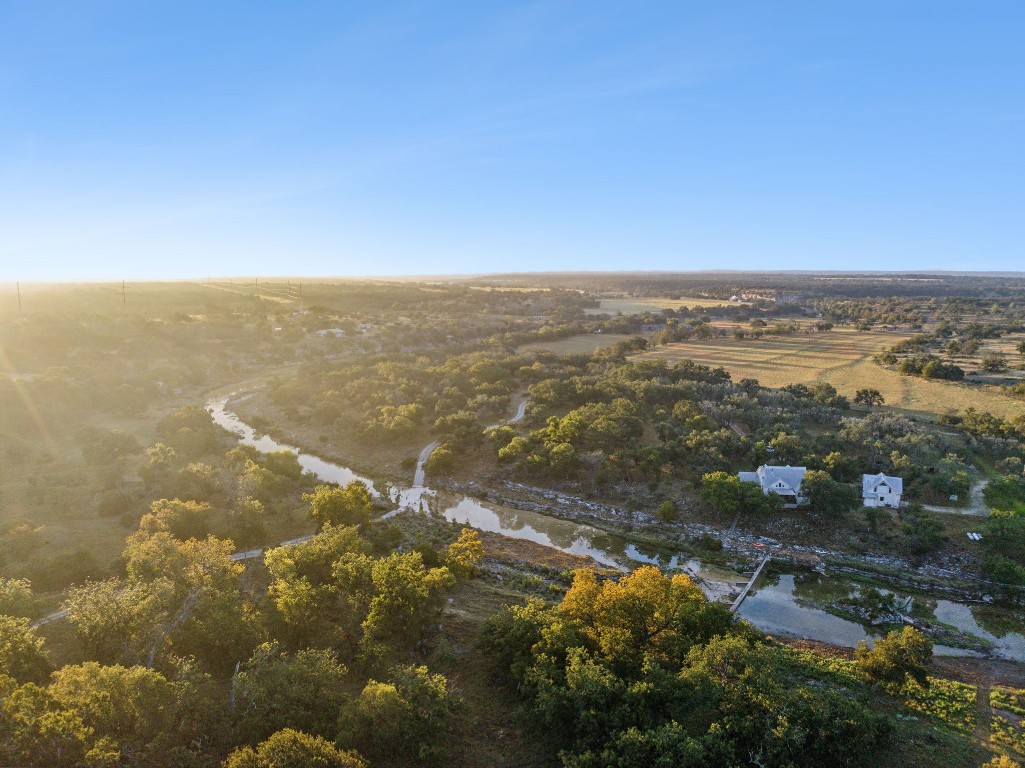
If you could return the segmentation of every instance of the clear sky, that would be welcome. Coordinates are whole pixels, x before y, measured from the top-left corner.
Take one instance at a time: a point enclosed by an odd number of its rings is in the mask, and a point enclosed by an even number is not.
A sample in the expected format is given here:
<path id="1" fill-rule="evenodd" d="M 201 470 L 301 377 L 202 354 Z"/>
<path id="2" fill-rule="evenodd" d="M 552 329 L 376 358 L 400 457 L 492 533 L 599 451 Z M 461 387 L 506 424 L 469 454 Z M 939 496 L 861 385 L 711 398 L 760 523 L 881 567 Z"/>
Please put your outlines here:
<path id="1" fill-rule="evenodd" d="M 283 2 L 92 0 L 1 0 L 0 25 L 0 280 L 162 278 L 228 275 L 372 275 L 592 269 L 1025 269 L 1025 3 L 1020 0 L 809 0 L 480 2 Z"/>

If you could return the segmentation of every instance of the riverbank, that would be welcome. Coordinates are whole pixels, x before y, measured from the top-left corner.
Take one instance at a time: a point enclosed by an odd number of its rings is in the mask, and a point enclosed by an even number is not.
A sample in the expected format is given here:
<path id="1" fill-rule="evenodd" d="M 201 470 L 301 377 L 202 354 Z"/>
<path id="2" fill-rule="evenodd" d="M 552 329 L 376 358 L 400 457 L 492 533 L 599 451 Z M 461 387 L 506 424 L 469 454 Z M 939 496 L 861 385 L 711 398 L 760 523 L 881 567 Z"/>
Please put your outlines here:
<path id="1" fill-rule="evenodd" d="M 501 489 L 486 488 L 474 482 L 434 479 L 433 486 L 510 507 L 527 510 L 578 523 L 584 523 L 609 532 L 648 542 L 655 547 L 678 548 L 715 559 L 717 554 L 699 548 L 695 543 L 711 537 L 721 542 L 724 554 L 717 557 L 720 562 L 747 567 L 754 565 L 769 551 L 776 560 L 800 567 L 843 573 L 907 589 L 941 592 L 951 598 L 985 601 L 994 585 L 964 570 L 956 570 L 929 564 L 914 564 L 898 556 L 842 553 L 814 546 L 782 542 L 770 537 L 747 533 L 735 528 L 721 528 L 704 523 L 681 520 L 669 524 L 661 522 L 652 514 L 634 509 L 627 509 L 513 481 L 501 481 Z"/>
<path id="2" fill-rule="evenodd" d="M 400 485 L 381 490 L 401 506 L 395 513 L 410 515 L 429 513 L 452 523 L 551 548 L 573 556 L 585 556 L 601 566 L 621 570 L 645 563 L 692 575 L 711 600 L 733 600 L 748 578 L 742 573 L 769 553 L 776 562 L 799 568 L 800 577 L 786 573 L 754 589 L 738 614 L 766 632 L 820 640 L 850 647 L 881 633 L 829 612 L 828 605 L 821 606 L 807 588 L 834 580 L 837 596 L 858 593 L 858 578 L 909 582 L 940 605 L 954 621 L 943 622 L 963 631 L 968 624 L 983 641 L 1001 640 L 978 624 L 967 605 L 955 602 L 955 598 L 973 599 L 964 586 L 940 585 L 919 572 L 910 579 L 911 565 L 896 558 L 867 558 L 843 565 L 843 557 L 820 548 L 787 545 L 770 538 L 693 522 L 661 523 L 650 515 L 515 482 L 503 481 L 500 489 L 450 480 L 422 488 L 406 489 Z M 1007 632 L 1010 642 L 993 642 L 993 651 L 1025 661 L 1025 636 Z M 303 453 L 299 462 L 327 471 L 326 479 L 352 476 L 352 471 Z M 232 431 L 266 451 L 283 447 L 267 438 L 259 438 L 240 419 Z M 221 402 L 211 402 L 212 410 L 224 419 L 234 418 Z M 418 495 L 415 508 L 401 505 L 411 489 Z M 901 569 L 900 576 L 883 568 Z M 709 545 L 720 541 L 720 551 Z M 961 652 L 940 647 L 941 652 Z"/>

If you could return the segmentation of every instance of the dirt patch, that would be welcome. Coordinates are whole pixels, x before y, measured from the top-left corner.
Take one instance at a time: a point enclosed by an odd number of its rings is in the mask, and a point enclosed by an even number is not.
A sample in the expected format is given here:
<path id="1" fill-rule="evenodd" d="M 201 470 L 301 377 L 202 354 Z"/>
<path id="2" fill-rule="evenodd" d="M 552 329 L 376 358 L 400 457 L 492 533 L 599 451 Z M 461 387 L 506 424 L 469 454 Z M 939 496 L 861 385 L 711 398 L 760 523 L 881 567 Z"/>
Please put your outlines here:
<path id="1" fill-rule="evenodd" d="M 522 562 L 562 570 L 589 568 L 597 570 L 606 570 L 591 557 L 566 553 L 528 540 L 508 538 L 496 533 L 477 531 L 484 546 L 486 557 L 506 561 Z"/>

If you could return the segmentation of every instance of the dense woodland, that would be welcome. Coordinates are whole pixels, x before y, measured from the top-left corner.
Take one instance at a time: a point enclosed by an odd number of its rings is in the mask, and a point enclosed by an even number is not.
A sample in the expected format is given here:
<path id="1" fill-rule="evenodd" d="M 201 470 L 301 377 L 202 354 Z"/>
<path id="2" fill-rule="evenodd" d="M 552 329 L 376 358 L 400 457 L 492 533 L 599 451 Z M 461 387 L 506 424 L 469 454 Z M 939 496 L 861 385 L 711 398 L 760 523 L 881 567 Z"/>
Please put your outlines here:
<path id="1" fill-rule="evenodd" d="M 964 684 L 936 675 L 928 633 L 894 621 L 886 638 L 851 655 L 812 651 L 768 637 L 709 599 L 691 577 L 644 566 L 629 573 L 507 545 L 412 510 L 381 520 L 396 502 L 360 483 L 328 485 L 307 474 L 290 451 L 261 453 L 214 424 L 204 406 L 213 392 L 248 391 L 236 406 L 252 425 L 374 477 L 377 488 L 407 484 L 421 446 L 437 440 L 426 471 L 435 488 L 474 488 L 483 499 L 518 486 L 629 514 L 590 521 L 611 531 L 714 557 L 740 557 L 723 544 L 728 528 L 803 538 L 839 556 L 952 569 L 954 585 L 1016 623 L 1025 595 L 1025 413 L 998 417 L 976 408 L 923 415 L 898 411 L 871 387 L 843 393 L 823 380 L 771 388 L 717 366 L 637 357 L 650 348 L 712 338 L 766 339 L 890 326 L 906 335 L 878 356 L 880 369 L 1018 396 L 1016 378 L 1025 366 L 1025 298 L 1013 279 L 905 276 L 883 283 L 860 277 L 586 275 L 497 279 L 490 284 L 271 282 L 25 288 L 0 295 L 0 764 L 43 766 L 292 766 L 478 765 L 651 766 L 937 765 L 976 765 L 1025 743 L 1009 720 L 1004 740 L 980 745 L 946 708 Z M 805 465 L 808 507 L 789 511 L 735 474 L 765 463 Z M 977 549 L 965 549 L 957 519 L 925 508 L 969 498 L 982 480 L 989 514 Z M 860 475 L 878 472 L 902 476 L 907 506 L 894 512 L 861 507 Z M 627 315 L 595 311 L 605 295 L 669 297 L 679 306 Z M 864 590 L 857 611 L 881 610 L 887 595 Z M 747 302 L 701 307 L 696 301 L 729 297 L 748 292 Z M 558 344 L 597 338 L 594 351 L 572 352 Z M 504 423 L 524 399 L 526 419 Z"/>

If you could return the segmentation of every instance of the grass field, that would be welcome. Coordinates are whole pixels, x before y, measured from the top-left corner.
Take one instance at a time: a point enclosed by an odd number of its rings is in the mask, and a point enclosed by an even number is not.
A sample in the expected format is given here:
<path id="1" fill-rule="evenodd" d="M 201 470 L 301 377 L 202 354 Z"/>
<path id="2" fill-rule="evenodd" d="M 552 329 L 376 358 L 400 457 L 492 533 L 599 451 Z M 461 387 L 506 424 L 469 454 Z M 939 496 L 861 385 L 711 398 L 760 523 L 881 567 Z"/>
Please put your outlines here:
<path id="1" fill-rule="evenodd" d="M 875 354 L 905 337 L 901 334 L 878 331 L 859 331 L 844 328 L 826 332 L 754 339 L 722 339 L 686 342 L 653 349 L 640 354 L 638 358 L 674 360 L 690 359 L 700 364 L 725 367 L 736 379 L 755 378 L 764 386 L 777 387 L 792 383 L 806 383 L 822 380 L 834 385 L 841 394 L 853 396 L 859 388 L 877 388 L 883 395 L 887 406 L 910 412 L 936 414 L 951 408 L 962 410 L 970 406 L 1006 417 L 1025 412 L 1025 402 L 1003 395 L 994 387 L 974 386 L 904 376 L 879 366 L 872 359 Z"/>
<path id="2" fill-rule="evenodd" d="M 637 314 L 645 312 L 659 312 L 663 309 L 670 308 L 675 310 L 683 306 L 691 308 L 700 307 L 716 307 L 731 304 L 725 300 L 696 297 L 668 298 L 642 298 L 623 298 L 601 299 L 599 308 L 588 308 L 584 310 L 588 315 L 603 314 L 613 314 L 621 313 L 625 315 Z M 742 304 L 747 302 L 738 302 Z"/>
<path id="3" fill-rule="evenodd" d="M 610 346 L 620 341 L 626 341 L 636 337 L 635 335 L 621 334 L 598 334 L 582 334 L 552 341 L 532 343 L 520 347 L 520 351 L 539 350 L 549 351 L 558 354 L 590 354 L 602 347 Z"/>

